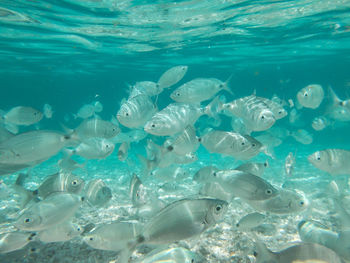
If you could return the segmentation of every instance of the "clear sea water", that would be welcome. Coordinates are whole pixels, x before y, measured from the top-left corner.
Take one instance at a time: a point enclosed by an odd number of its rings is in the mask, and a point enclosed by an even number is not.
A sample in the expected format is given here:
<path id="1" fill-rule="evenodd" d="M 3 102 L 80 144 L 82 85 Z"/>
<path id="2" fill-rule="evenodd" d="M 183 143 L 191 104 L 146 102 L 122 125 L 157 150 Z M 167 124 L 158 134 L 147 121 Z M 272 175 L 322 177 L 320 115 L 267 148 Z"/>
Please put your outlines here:
<path id="1" fill-rule="evenodd" d="M 140 1 L 124 0 L 22 0 L 1 0 L 0 5 L 0 82 L 1 92 L 0 109 L 7 111 L 15 106 L 23 105 L 41 109 L 45 103 L 50 104 L 54 112 L 53 119 L 43 119 L 39 124 L 21 130 L 45 129 L 62 130 L 61 124 L 74 128 L 80 123 L 71 117 L 83 105 L 98 99 L 105 107 L 100 116 L 107 120 L 119 110 L 122 99 L 128 97 L 128 85 L 143 80 L 157 81 L 163 72 L 176 65 L 188 65 L 188 72 L 180 82 L 160 95 L 157 101 L 160 110 L 173 101 L 168 97 L 174 88 L 197 77 L 214 77 L 224 81 L 232 75 L 230 83 L 234 96 L 224 93 L 231 100 L 252 94 L 255 90 L 258 96 L 270 98 L 275 94 L 285 100 L 291 99 L 296 100 L 296 92 L 309 84 L 321 84 L 325 91 L 325 100 L 317 110 L 305 109 L 300 110 L 302 123 L 296 126 L 289 123 L 288 116 L 275 124 L 290 130 L 305 129 L 313 135 L 313 143 L 305 146 L 288 136 L 275 150 L 276 159 L 269 159 L 270 167 L 263 176 L 276 186 L 281 186 L 285 182 L 284 161 L 289 152 L 296 152 L 295 180 L 304 179 L 310 182 L 306 185 L 302 183 L 296 184 L 295 189 L 304 191 L 314 207 L 323 206 L 310 217 L 328 214 L 327 198 L 313 200 L 313 194 L 318 192 L 320 183 L 331 180 L 329 175 L 315 168 L 307 161 L 306 156 L 318 150 L 329 148 L 350 149 L 349 141 L 350 127 L 349 122 L 339 122 L 321 131 L 312 130 L 311 122 L 314 117 L 323 115 L 329 100 L 328 87 L 332 87 L 342 100 L 350 98 L 350 0 L 249 1 L 245 0 Z M 100 209 L 82 208 L 76 219 L 82 223 L 100 223 L 127 218 L 130 214 L 128 191 L 131 174 L 136 171 L 149 188 L 157 189 L 165 182 L 171 183 L 173 191 L 162 191 L 163 200 L 170 201 L 195 194 L 199 189 L 191 180 L 194 173 L 203 165 L 214 164 L 221 168 L 232 168 L 241 163 L 232 158 L 208 153 L 202 146 L 198 152 L 198 162 L 180 166 L 187 173 L 178 179 L 172 177 L 151 179 L 143 174 L 137 154 L 145 154 L 146 139 L 131 144 L 128 163 L 119 162 L 115 153 L 103 160 L 87 162 L 86 171 L 78 170 L 78 174 L 88 181 L 94 178 L 101 178 L 111 186 L 113 197 L 108 206 Z M 204 255 L 208 262 L 250 262 L 252 240 L 248 234 L 235 231 L 231 225 L 253 209 L 239 201 L 230 205 L 230 211 L 223 222 L 198 239 L 185 241 L 180 244 Z M 23 250 L 0 256 L 0 262 L 114 262 L 117 253 L 91 249 L 77 238 L 69 242 L 48 244 L 34 243 Z M 305 214 L 273 216 L 268 220 L 277 227 L 277 232 L 272 236 L 267 236 L 263 239 L 272 250 L 276 250 L 298 239 L 296 225 Z M 46 176 L 57 171 L 57 161 L 61 158 L 61 153 L 33 169 L 27 187 L 34 190 Z M 228 130 L 232 129 L 228 118 L 224 117 L 220 129 Z M 1 178 L 10 186 L 15 179 L 14 175 Z M 263 161 L 268 158 L 262 154 L 251 161 Z M 2 219 L 7 208 L 6 203 L 2 207 Z M 143 250 L 132 257 L 142 257 Z M 324 217 L 324 223 L 329 225 L 328 217 Z M 4 226 L 8 221 L 2 220 Z"/>

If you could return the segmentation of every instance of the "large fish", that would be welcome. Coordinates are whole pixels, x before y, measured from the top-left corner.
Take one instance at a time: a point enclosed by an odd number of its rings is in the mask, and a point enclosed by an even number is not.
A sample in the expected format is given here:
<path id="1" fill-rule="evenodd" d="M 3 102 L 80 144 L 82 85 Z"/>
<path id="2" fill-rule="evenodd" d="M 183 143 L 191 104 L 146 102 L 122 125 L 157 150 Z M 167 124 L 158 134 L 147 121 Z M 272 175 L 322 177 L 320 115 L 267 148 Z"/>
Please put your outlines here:
<path id="1" fill-rule="evenodd" d="M 331 175 L 350 174 L 350 151 L 342 149 L 325 149 L 327 150 L 318 151 L 308 156 L 308 161 L 314 166 L 319 169 L 327 172 L 331 174 Z"/>
<path id="2" fill-rule="evenodd" d="M 304 107 L 314 109 L 318 108 L 323 100 L 324 96 L 324 92 L 322 86 L 321 86 L 317 84 L 311 84 L 300 90 L 297 94 L 297 98 L 299 103 Z"/>
<path id="3" fill-rule="evenodd" d="M 15 125 L 22 125 L 26 126 L 34 124 L 38 122 L 42 119 L 43 115 L 40 111 L 31 107 L 21 106 L 17 106 L 8 111 L 4 116 L 3 114 L 3 118 L 5 121 Z"/>

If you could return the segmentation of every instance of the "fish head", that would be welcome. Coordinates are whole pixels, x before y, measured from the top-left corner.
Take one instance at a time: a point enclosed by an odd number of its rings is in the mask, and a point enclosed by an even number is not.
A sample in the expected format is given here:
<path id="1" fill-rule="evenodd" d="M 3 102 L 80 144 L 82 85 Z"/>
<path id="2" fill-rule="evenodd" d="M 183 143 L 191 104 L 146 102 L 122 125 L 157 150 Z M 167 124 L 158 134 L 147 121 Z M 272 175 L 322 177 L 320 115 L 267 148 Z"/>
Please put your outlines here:
<path id="1" fill-rule="evenodd" d="M 15 221 L 14 226 L 21 230 L 39 230 L 43 220 L 42 219 L 40 215 L 36 213 L 34 213 L 30 210 L 27 210 Z"/>
<path id="2" fill-rule="evenodd" d="M 228 204 L 226 201 L 218 199 L 208 199 L 208 212 L 206 216 L 206 222 L 208 222 L 210 224 L 214 224 L 220 221 L 223 217 L 227 210 Z"/>
<path id="3" fill-rule="evenodd" d="M 110 188 L 106 186 L 102 186 L 98 191 L 96 195 L 95 201 L 94 203 L 100 206 L 102 206 L 108 202 L 112 197 L 112 193 Z"/>
<path id="4" fill-rule="evenodd" d="M 102 245 L 106 242 L 101 236 L 91 233 L 93 234 L 86 235 L 83 237 L 83 241 L 88 245 L 93 248 L 95 248 L 100 249 Z"/>
<path id="5" fill-rule="evenodd" d="M 299 212 L 304 210 L 309 207 L 309 202 L 305 195 L 301 191 L 297 190 L 295 190 L 295 192 L 294 197 L 291 197 L 289 205 L 290 207 L 290 211 L 293 212 Z"/>
<path id="6" fill-rule="evenodd" d="M 145 127 L 144 125 L 144 130 L 148 133 L 153 135 L 160 136 L 172 135 L 173 133 L 173 128 L 170 122 L 168 122 L 160 118 L 156 118 L 158 119 L 152 119 L 146 123 Z"/>
<path id="7" fill-rule="evenodd" d="M 127 103 L 123 103 L 121 107 L 119 111 L 118 111 L 116 116 L 119 122 L 123 125 L 127 127 L 129 127 L 133 122 L 134 116 L 133 112 Z"/>
<path id="8" fill-rule="evenodd" d="M 116 125 L 112 123 L 108 122 L 106 122 L 104 128 L 105 128 L 104 131 L 104 138 L 112 138 L 116 136 L 120 131 L 120 128 Z"/>
<path id="9" fill-rule="evenodd" d="M 73 237 L 81 235 L 83 233 L 84 229 L 83 227 L 77 224 L 73 223 L 72 225 L 71 223 L 71 227 L 67 234 L 67 236 L 73 238 Z"/>
<path id="10" fill-rule="evenodd" d="M 38 110 L 34 109 L 33 109 L 32 113 L 31 113 L 33 117 L 33 121 L 35 122 L 39 122 L 43 117 L 43 113 Z"/>
<path id="11" fill-rule="evenodd" d="M 262 109 L 264 110 L 259 111 L 257 115 L 255 115 L 256 127 L 255 126 L 254 131 L 263 131 L 269 129 L 275 123 L 276 119 L 271 111 L 267 109 Z"/>
<path id="12" fill-rule="evenodd" d="M 280 108 L 277 112 L 276 115 L 277 113 L 276 119 L 281 119 L 287 116 L 288 114 L 288 113 L 284 108 Z"/>
<path id="13" fill-rule="evenodd" d="M 72 174 L 71 173 L 68 177 L 68 179 L 66 182 L 67 192 L 72 193 L 79 194 L 82 190 L 85 184 L 84 180 Z"/>
<path id="14" fill-rule="evenodd" d="M 185 91 L 186 90 L 181 87 L 179 87 L 170 94 L 170 98 L 177 102 L 186 102 L 187 95 Z"/>
<path id="15" fill-rule="evenodd" d="M 324 170 L 325 168 L 328 164 L 328 156 L 325 151 L 317 151 L 307 157 L 308 161 L 314 166 L 319 169 Z"/>
<path id="16" fill-rule="evenodd" d="M 107 154 L 111 154 L 114 150 L 115 146 L 115 144 L 109 141 L 104 139 L 105 140 L 102 140 L 101 146 L 101 150 Z"/>

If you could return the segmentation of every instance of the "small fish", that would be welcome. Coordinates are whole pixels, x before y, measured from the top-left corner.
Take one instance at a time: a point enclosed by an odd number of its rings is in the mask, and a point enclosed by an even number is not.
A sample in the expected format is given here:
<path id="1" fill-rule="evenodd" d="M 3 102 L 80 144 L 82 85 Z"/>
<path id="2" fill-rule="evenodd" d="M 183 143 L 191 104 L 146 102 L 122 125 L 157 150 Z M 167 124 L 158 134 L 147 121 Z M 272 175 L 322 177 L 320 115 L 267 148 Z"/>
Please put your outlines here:
<path id="1" fill-rule="evenodd" d="M 67 220 L 72 217 L 81 205 L 82 201 L 81 197 L 77 195 L 64 192 L 60 192 L 51 195 L 42 201 L 35 203 L 23 212 L 14 223 L 14 226 L 21 230 L 32 231 L 39 231 L 47 229 L 63 222 Z"/>
<path id="2" fill-rule="evenodd" d="M 84 163 L 80 163 L 74 160 L 70 157 L 68 156 L 64 156 L 63 158 L 58 161 L 58 165 L 60 169 L 60 172 L 70 173 L 79 168 L 84 169 L 86 164 L 86 162 Z"/>
<path id="3" fill-rule="evenodd" d="M 146 203 L 145 196 L 144 186 L 139 178 L 136 174 L 133 174 L 133 176 L 130 182 L 130 189 L 129 194 L 132 201 L 133 206 L 138 207 L 145 204 Z"/>
<path id="4" fill-rule="evenodd" d="M 318 108 L 323 100 L 324 96 L 324 92 L 322 86 L 321 86 L 317 84 L 311 84 L 300 90 L 297 94 L 297 98 L 299 103 L 304 107 L 314 109 Z"/>
<path id="5" fill-rule="evenodd" d="M 142 234 L 137 237 L 135 241 L 134 247 L 140 244 L 167 244 L 200 235 L 201 233 L 221 220 L 227 209 L 228 203 L 224 201 L 216 199 L 204 199 L 185 199 L 171 203 L 163 209 L 156 215 L 146 223 L 142 231 Z"/>
<path id="6" fill-rule="evenodd" d="M 93 103 L 83 105 L 78 111 L 76 115 L 74 115 L 75 120 L 77 118 L 87 119 L 95 115 L 96 112 L 100 112 L 103 110 L 103 106 L 100 102 L 96 101 L 97 102 L 91 102 Z"/>
<path id="7" fill-rule="evenodd" d="M 73 174 L 69 173 L 57 173 L 51 175 L 47 177 L 33 193 L 33 194 L 41 199 L 45 199 L 46 198 L 51 194 L 57 192 L 66 192 L 74 194 L 79 194 L 82 190 L 85 184 L 84 180 Z"/>
<path id="8" fill-rule="evenodd" d="M 229 91 L 232 95 L 232 91 L 228 87 L 228 81 L 224 82 L 214 78 L 196 78 L 182 85 L 173 91 L 170 95 L 171 99 L 177 102 L 188 103 L 199 103 L 213 98 L 219 91 L 224 90 Z"/>
<path id="9" fill-rule="evenodd" d="M 303 144 L 308 145 L 312 143 L 313 141 L 313 135 L 306 130 L 302 129 L 297 129 L 299 130 L 293 131 L 289 134 L 297 141 Z"/>
<path id="10" fill-rule="evenodd" d="M 322 116 L 318 116 L 320 117 L 315 117 L 312 121 L 312 128 L 317 131 L 320 131 L 324 129 L 330 125 L 330 122 L 326 117 Z"/>
<path id="11" fill-rule="evenodd" d="M 315 152 L 307 157 L 309 162 L 314 166 L 319 169 L 327 172 L 333 175 L 350 174 L 350 151 L 341 149 L 328 149 L 324 150 Z"/>
<path id="12" fill-rule="evenodd" d="M 119 147 L 117 154 L 119 160 L 123 162 L 125 161 L 128 155 L 128 152 L 130 147 L 130 143 L 128 142 L 123 142 Z"/>
<path id="13" fill-rule="evenodd" d="M 141 94 L 146 95 L 151 97 L 154 96 L 159 95 L 163 90 L 158 83 L 157 83 L 150 81 L 142 81 L 140 82 L 136 82 L 135 85 L 131 86 L 130 89 L 129 99 Z"/>
<path id="14" fill-rule="evenodd" d="M 52 118 L 53 113 L 51 105 L 47 104 L 44 104 L 43 109 L 43 115 L 46 116 L 44 117 L 48 119 Z"/>
<path id="15" fill-rule="evenodd" d="M 83 241 L 91 247 L 96 249 L 114 251 L 120 251 L 127 248 L 129 243 L 137 236 L 141 233 L 142 226 L 138 223 L 130 222 L 114 222 L 109 224 L 104 224 L 96 228 L 92 231 L 83 237 Z"/>
<path id="16" fill-rule="evenodd" d="M 262 131 L 267 130 L 273 126 L 276 120 L 276 118 L 271 110 L 265 102 L 254 95 L 244 97 L 222 105 L 220 108 L 224 109 L 232 114 L 237 117 L 242 118 L 247 129 L 251 131 Z"/>
<path id="17" fill-rule="evenodd" d="M 231 156 L 237 159 L 242 160 L 247 160 L 259 154 L 262 149 L 262 145 L 259 141 L 248 135 L 242 135 L 238 133 L 215 130 L 212 130 L 207 133 L 201 137 L 201 143 L 209 152 L 214 153 L 219 153 L 225 155 Z"/>
<path id="18" fill-rule="evenodd" d="M 120 131 L 120 128 L 116 125 L 111 122 L 107 121 L 98 118 L 94 118 L 92 119 L 87 119 L 82 122 L 74 131 L 73 134 L 77 136 L 80 139 L 94 138 L 95 137 L 109 139 L 116 136 Z"/>
<path id="19" fill-rule="evenodd" d="M 253 200 L 241 199 L 246 202 L 255 209 L 259 211 L 263 211 L 272 213 L 277 214 L 289 214 L 301 212 L 307 208 L 309 203 L 304 194 L 300 191 L 294 190 L 296 191 L 285 189 L 278 189 L 278 193 L 274 197 L 264 200 Z"/>
<path id="20" fill-rule="evenodd" d="M 43 114 L 38 110 L 31 107 L 22 106 L 19 106 L 15 107 L 10 110 L 5 114 L 3 116 L 4 121 L 15 125 L 19 125 L 28 126 L 34 124 L 38 122 L 43 118 Z"/>
<path id="21" fill-rule="evenodd" d="M 194 174 L 193 179 L 193 180 L 198 182 L 201 183 L 206 182 L 208 179 L 208 177 L 212 177 L 214 172 L 216 172 L 220 170 L 215 166 L 205 166 L 201 168 Z"/>
<path id="22" fill-rule="evenodd" d="M 74 155 L 78 155 L 85 158 L 86 159 L 104 159 L 113 153 L 115 146 L 112 142 L 108 140 L 103 138 L 94 137 L 85 140 L 76 147 L 73 149 L 65 149 L 65 153 L 69 156 Z"/>
<path id="23" fill-rule="evenodd" d="M 250 200 L 263 200 L 270 199 L 278 195 L 278 190 L 265 180 L 260 177 L 244 172 L 236 170 L 221 170 L 212 174 L 212 177 L 208 178 L 208 182 L 216 182 L 220 184 L 225 191 L 232 194 L 237 197 Z"/>
<path id="24" fill-rule="evenodd" d="M 263 223 L 266 218 L 266 216 L 260 213 L 256 212 L 248 214 L 246 216 L 242 217 L 236 225 L 237 229 L 241 231 L 249 231 L 253 228 L 258 226 Z"/>
<path id="25" fill-rule="evenodd" d="M 68 241 L 72 239 L 77 236 L 81 235 L 83 232 L 83 228 L 77 224 L 71 222 L 71 221 L 67 221 L 56 225 L 52 227 L 39 232 L 38 232 L 37 236 L 40 241 L 46 243 L 59 242 L 63 242 Z"/>
<path id="26" fill-rule="evenodd" d="M 284 165 L 286 176 L 291 177 L 293 175 L 295 162 L 295 157 L 291 151 L 287 156 L 285 160 L 285 165 Z"/>
<path id="27" fill-rule="evenodd" d="M 301 122 L 301 116 L 300 112 L 296 111 L 298 110 L 294 108 L 290 111 L 289 118 L 289 123 L 295 125 L 296 125 Z"/>
<path id="28" fill-rule="evenodd" d="M 90 181 L 86 187 L 85 194 L 86 198 L 88 202 L 89 203 L 94 206 L 101 207 L 105 205 L 109 202 L 112 197 L 112 192 L 110 188 L 100 179 L 94 179 Z"/>
<path id="29" fill-rule="evenodd" d="M 339 256 L 335 252 L 328 248 L 324 246 L 318 244 L 308 243 L 300 243 L 278 252 L 273 252 L 268 249 L 263 243 L 259 242 L 255 244 L 257 249 L 254 253 L 256 259 L 256 263 L 295 263 L 299 262 L 308 263 L 341 263 L 343 262 Z"/>
<path id="30" fill-rule="evenodd" d="M 160 89 L 168 88 L 174 85 L 180 81 L 184 76 L 186 73 L 188 69 L 188 66 L 184 66 L 183 65 L 179 66 L 176 66 L 171 68 L 162 74 L 158 81 L 158 86 L 159 84 Z"/>
<path id="31" fill-rule="evenodd" d="M 256 162 L 248 163 L 250 162 L 237 166 L 239 167 L 234 168 L 234 170 L 237 170 L 255 175 L 256 176 L 262 176 L 265 170 L 269 165 L 267 161 L 263 162 L 265 163 L 254 163 Z"/>
<path id="32" fill-rule="evenodd" d="M 140 94 L 140 95 L 130 98 L 122 104 L 116 116 L 119 122 L 123 125 L 129 128 L 139 128 L 144 126 L 152 117 L 158 110 L 156 106 L 150 98 L 150 97 L 146 95 Z"/>
<path id="33" fill-rule="evenodd" d="M 196 122 L 198 118 L 205 114 L 212 115 L 211 108 L 211 104 L 204 108 L 201 108 L 192 104 L 176 103 L 170 103 L 167 107 L 160 111 L 155 114 L 144 126 L 144 130 L 148 133 L 159 136 L 171 136 L 183 131 L 187 126 L 192 125 Z"/>
<path id="34" fill-rule="evenodd" d="M 14 232 L 8 232 L 10 233 L 5 233 L 0 235 L 0 254 L 15 251 L 21 249 L 34 239 L 36 234 L 32 233 Z"/>
<path id="35" fill-rule="evenodd" d="M 176 263 L 202 263 L 206 262 L 203 256 L 200 255 L 182 247 L 172 247 L 170 248 L 162 249 L 157 249 L 153 250 L 149 253 L 142 259 L 135 262 L 139 263 L 163 263 L 167 262 Z"/>

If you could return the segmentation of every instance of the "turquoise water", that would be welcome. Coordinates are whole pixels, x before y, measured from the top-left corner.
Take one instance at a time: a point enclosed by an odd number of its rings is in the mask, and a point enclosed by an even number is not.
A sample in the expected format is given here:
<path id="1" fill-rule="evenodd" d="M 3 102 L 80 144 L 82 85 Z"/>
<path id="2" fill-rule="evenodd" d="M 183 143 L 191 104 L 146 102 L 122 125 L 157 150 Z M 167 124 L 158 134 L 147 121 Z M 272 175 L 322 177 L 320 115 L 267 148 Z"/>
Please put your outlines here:
<path id="1" fill-rule="evenodd" d="M 288 136 L 282 138 L 282 144 L 274 148 L 274 159 L 261 153 L 249 161 L 270 162 L 263 177 L 278 188 L 288 180 L 293 182 L 292 189 L 303 191 L 310 202 L 310 208 L 300 213 L 283 215 L 269 215 L 267 222 L 276 228 L 275 234 L 259 236 L 274 252 L 299 239 L 296 224 L 304 218 L 317 219 L 334 229 L 330 214 L 333 210 L 324 188 L 333 179 L 330 175 L 312 166 L 305 157 L 316 151 L 331 148 L 350 149 L 349 140 L 350 129 L 349 122 L 336 121 L 321 131 L 316 131 L 310 126 L 314 117 L 325 115 L 327 107 L 331 102 L 328 87 L 332 87 L 341 99 L 350 99 L 350 0 L 251 1 L 219 0 L 166 1 L 96 0 L 29 1 L 3 0 L 0 4 L 0 76 L 1 98 L 0 109 L 7 111 L 16 106 L 30 106 L 41 110 L 44 104 L 51 105 L 54 113 L 52 119 L 44 119 L 34 125 L 20 128 L 20 132 L 38 129 L 63 130 L 62 125 L 72 128 L 79 126 L 80 120 L 73 117 L 82 106 L 97 100 L 103 104 L 103 111 L 98 115 L 107 121 L 117 114 L 123 99 L 128 97 L 128 85 L 147 80 L 156 82 L 165 71 L 174 66 L 187 65 L 189 70 L 180 82 L 161 93 L 157 99 L 158 108 L 162 109 L 172 102 L 169 94 L 180 85 L 195 78 L 217 78 L 224 81 L 232 75 L 229 86 L 235 95 L 220 92 L 228 101 L 250 95 L 255 91 L 258 96 L 270 98 L 275 94 L 287 102 L 289 98 L 296 102 L 296 92 L 310 84 L 320 84 L 325 92 L 325 97 L 320 107 L 314 110 L 305 108 L 298 110 L 301 122 L 293 124 L 289 119 L 291 108 L 287 105 L 288 116 L 274 125 L 292 131 L 305 128 L 313 137 L 313 143 L 305 145 Z M 87 161 L 86 170 L 78 169 L 75 173 L 87 182 L 95 178 L 101 178 L 109 185 L 113 194 L 112 200 L 103 209 L 84 205 L 74 219 L 82 225 L 90 223 L 101 224 L 117 220 L 137 219 L 137 212 L 132 208 L 128 192 L 132 172 L 137 173 L 147 189 L 158 193 L 161 200 L 167 203 L 197 194 L 201 186 L 192 181 L 193 174 L 200 168 L 207 165 L 215 165 L 222 169 L 232 169 L 243 162 L 230 157 L 208 153 L 202 145 L 197 152 L 198 161 L 187 165 L 175 165 L 164 172 L 167 176 L 153 177 L 145 173 L 137 155 L 146 155 L 145 148 L 147 138 L 151 138 L 160 144 L 163 140 L 150 135 L 145 139 L 132 143 L 126 163 L 119 161 L 116 154 L 119 142 L 113 154 L 104 159 Z M 222 222 L 202 234 L 200 241 L 196 238 L 176 243 L 203 255 L 207 262 L 252 262 L 253 235 L 235 230 L 234 225 L 240 218 L 255 210 L 240 200 L 233 200 Z M 30 243 L 22 250 L 0 255 L 0 262 L 114 262 L 118 253 L 89 248 L 79 236 L 70 241 L 46 244 L 38 241 Z M 34 191 L 48 175 L 58 171 L 57 162 L 63 157 L 60 153 L 31 170 L 25 186 Z M 3 199 L 1 206 L 1 233 L 8 231 L 19 210 L 10 199 Z M 284 161 L 289 152 L 297 153 L 293 178 L 285 178 Z M 220 114 L 222 122 L 217 129 L 232 130 L 229 117 Z M 201 131 L 210 124 L 207 117 L 201 117 L 195 126 Z M 5 184 L 11 186 L 16 178 L 15 174 L 1 177 Z M 145 248 L 133 253 L 133 259 L 142 257 L 151 249 Z M 130 130 L 120 125 L 123 133 Z M 254 137 L 264 133 L 254 132 Z M 178 167 L 182 172 L 173 172 Z"/>

